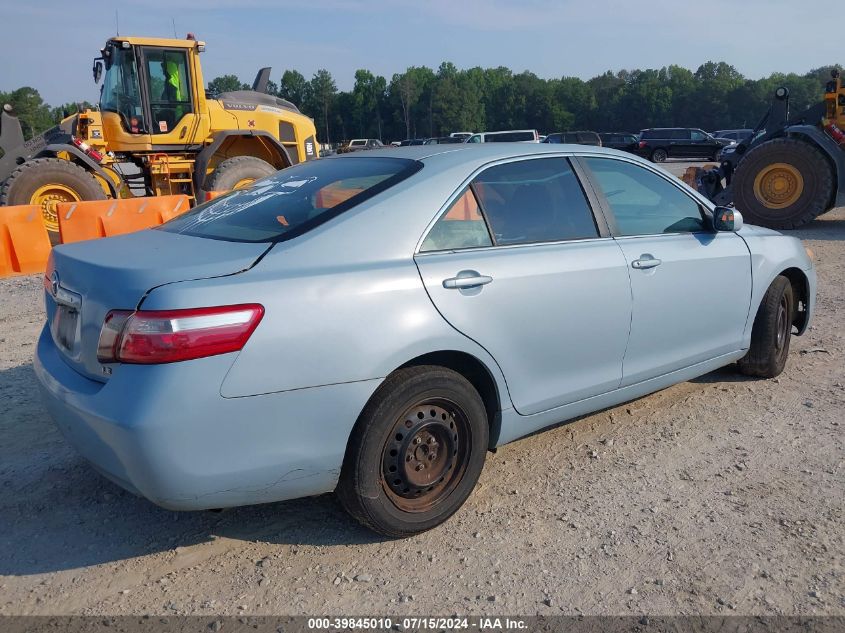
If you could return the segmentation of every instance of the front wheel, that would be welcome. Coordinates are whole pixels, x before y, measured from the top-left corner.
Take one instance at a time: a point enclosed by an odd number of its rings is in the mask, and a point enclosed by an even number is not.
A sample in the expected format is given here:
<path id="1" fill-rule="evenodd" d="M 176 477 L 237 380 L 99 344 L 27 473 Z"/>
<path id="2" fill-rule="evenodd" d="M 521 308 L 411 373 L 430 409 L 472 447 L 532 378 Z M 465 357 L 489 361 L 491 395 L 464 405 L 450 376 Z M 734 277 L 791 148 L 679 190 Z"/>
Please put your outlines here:
<path id="1" fill-rule="evenodd" d="M 419 366 L 401 369 L 390 375 L 375 393 L 361 415 L 352 433 L 336 493 L 349 514 L 372 530 L 389 537 L 407 537 L 430 529 L 444 522 L 461 507 L 472 491 L 483 468 L 489 437 L 487 416 L 483 401 L 471 383 L 455 371 L 435 366 Z"/>
<path id="2" fill-rule="evenodd" d="M 206 191 L 228 191 L 247 187 L 257 180 L 272 174 L 277 171 L 273 165 L 259 158 L 252 156 L 237 156 L 222 161 L 208 177 L 205 184 Z"/>
<path id="3" fill-rule="evenodd" d="M 57 205 L 61 203 L 106 199 L 106 193 L 92 174 L 77 164 L 59 158 L 47 157 L 27 161 L 20 165 L 8 178 L 0 191 L 0 205 L 36 205 L 41 207 L 43 221 L 53 245 L 59 242 L 59 227 Z"/>
<path id="4" fill-rule="evenodd" d="M 739 362 L 739 369 L 743 374 L 768 378 L 776 377 L 782 372 L 785 366 L 789 350 L 794 312 L 794 295 L 791 283 L 785 276 L 778 276 L 772 283 L 765 294 L 754 320 L 749 351 Z"/>

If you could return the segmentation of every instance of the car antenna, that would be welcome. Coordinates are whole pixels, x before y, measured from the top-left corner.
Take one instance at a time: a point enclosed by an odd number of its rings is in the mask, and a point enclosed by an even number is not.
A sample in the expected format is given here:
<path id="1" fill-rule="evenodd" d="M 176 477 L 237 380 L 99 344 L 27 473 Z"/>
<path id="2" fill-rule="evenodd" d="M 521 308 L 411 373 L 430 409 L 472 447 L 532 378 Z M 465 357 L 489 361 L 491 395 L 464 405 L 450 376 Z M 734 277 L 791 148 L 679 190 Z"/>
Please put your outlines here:
<path id="1" fill-rule="evenodd" d="M 171 17 L 173 31 L 174 39 L 176 39 L 178 38 L 175 25 L 175 18 Z"/>

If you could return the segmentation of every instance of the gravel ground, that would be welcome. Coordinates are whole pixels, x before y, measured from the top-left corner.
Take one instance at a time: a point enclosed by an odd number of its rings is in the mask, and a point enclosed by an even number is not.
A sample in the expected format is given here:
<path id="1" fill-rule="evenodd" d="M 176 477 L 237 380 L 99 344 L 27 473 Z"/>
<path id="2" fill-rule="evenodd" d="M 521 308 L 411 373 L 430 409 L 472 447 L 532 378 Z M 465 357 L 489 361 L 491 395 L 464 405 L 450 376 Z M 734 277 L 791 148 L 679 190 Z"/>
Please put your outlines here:
<path id="1" fill-rule="evenodd" d="M 845 489 L 842 430 L 845 419 L 845 342 L 841 320 L 845 314 L 845 209 L 839 209 L 795 233 L 814 249 L 819 275 L 818 312 L 808 334 L 795 340 L 785 374 L 771 381 L 747 379 L 726 369 L 514 443 L 489 456 L 477 489 L 462 510 L 445 526 L 408 540 L 384 541 L 347 520 L 332 495 L 215 513 L 176 513 L 157 508 L 102 479 L 65 443 L 41 406 L 31 365 L 34 343 L 43 320 L 38 276 L 0 280 L 0 614 L 262 614 L 405 615 L 506 613 L 515 614 L 845 614 L 843 572 Z M 680 173 L 687 164 L 670 162 L 669 168 Z"/>

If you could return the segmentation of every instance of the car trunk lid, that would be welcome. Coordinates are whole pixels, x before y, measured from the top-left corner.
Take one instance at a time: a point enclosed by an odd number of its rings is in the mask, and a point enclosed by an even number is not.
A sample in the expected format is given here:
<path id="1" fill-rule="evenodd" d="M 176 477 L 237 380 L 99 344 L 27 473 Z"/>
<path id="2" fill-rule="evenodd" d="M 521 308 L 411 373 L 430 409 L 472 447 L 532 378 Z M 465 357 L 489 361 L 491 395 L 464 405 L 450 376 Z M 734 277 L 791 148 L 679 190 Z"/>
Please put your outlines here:
<path id="1" fill-rule="evenodd" d="M 97 360 L 97 345 L 105 317 L 112 310 L 135 310 L 151 288 L 174 282 L 230 275 L 249 269 L 270 248 L 267 243 L 232 242 L 184 235 L 157 230 L 147 230 L 118 237 L 58 246 L 53 251 L 45 276 L 46 311 L 53 338 L 65 361 L 78 372 L 95 380 L 106 381 L 112 369 Z"/>

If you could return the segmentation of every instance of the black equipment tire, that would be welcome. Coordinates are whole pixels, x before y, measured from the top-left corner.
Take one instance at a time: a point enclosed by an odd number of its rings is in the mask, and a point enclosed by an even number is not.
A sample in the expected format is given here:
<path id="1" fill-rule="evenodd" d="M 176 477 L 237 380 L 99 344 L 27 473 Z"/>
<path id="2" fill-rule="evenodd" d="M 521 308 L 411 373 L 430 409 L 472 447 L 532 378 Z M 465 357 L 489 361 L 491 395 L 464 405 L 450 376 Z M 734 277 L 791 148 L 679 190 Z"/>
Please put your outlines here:
<path id="1" fill-rule="evenodd" d="M 820 150 L 807 141 L 797 138 L 778 138 L 751 149 L 739 162 L 733 175 L 732 182 L 734 203 L 747 222 L 779 230 L 796 228 L 806 224 L 831 208 L 833 202 L 834 184 L 833 168 Z M 795 174 L 799 174 L 801 183 L 796 185 L 797 195 L 789 194 L 796 199 L 790 204 L 776 208 L 765 203 L 765 170 L 771 170 L 778 165 L 784 165 L 781 171 L 789 182 L 795 180 Z M 788 202 L 789 196 L 784 195 L 785 199 L 783 203 Z M 775 191 L 771 194 L 776 198 L 779 194 Z"/>

